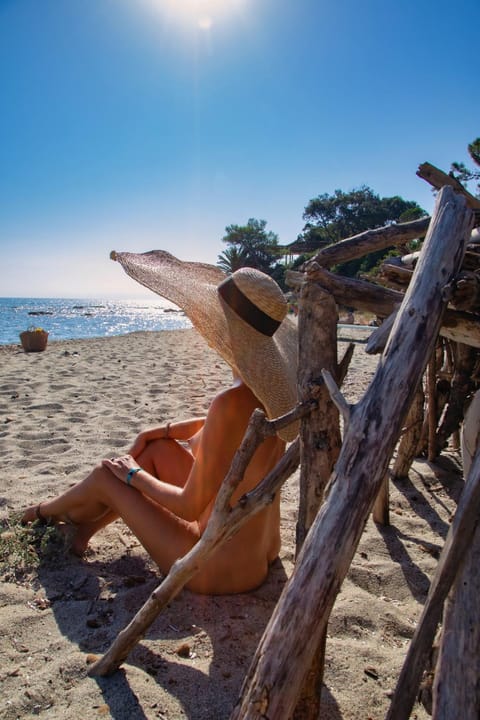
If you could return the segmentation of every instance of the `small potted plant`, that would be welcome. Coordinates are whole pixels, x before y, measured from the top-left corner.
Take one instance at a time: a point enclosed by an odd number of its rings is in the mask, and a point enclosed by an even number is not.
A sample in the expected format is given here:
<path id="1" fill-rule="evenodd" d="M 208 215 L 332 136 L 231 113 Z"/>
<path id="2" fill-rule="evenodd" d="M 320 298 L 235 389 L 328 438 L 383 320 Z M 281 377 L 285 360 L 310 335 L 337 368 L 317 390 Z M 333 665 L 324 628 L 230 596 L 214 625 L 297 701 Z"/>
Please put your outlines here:
<path id="1" fill-rule="evenodd" d="M 44 351 L 46 347 L 48 339 L 48 332 L 42 328 L 33 326 L 19 334 L 22 346 L 25 352 L 35 352 Z"/>

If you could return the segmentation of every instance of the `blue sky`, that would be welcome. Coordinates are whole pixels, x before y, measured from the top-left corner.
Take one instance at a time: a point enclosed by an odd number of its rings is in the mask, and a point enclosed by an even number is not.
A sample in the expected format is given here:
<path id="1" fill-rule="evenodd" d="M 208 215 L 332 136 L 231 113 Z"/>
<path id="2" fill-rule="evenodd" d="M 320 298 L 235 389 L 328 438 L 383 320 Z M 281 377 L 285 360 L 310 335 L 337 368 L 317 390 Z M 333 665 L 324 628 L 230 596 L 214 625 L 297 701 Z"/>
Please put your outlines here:
<path id="1" fill-rule="evenodd" d="M 143 291 L 108 257 L 111 249 L 139 252 L 164 248 L 181 258 L 216 263 L 227 224 L 246 222 L 249 217 L 265 219 L 282 244 L 294 240 L 303 227 L 302 213 L 310 198 L 339 188 L 346 191 L 365 184 L 381 196 L 398 195 L 418 202 L 430 213 L 434 202 L 429 186 L 415 175 L 418 165 L 426 160 L 447 171 L 454 160 L 468 162 L 467 144 L 480 135 L 480 110 L 478 40 L 480 9 L 479 0 L 402 0 L 211 0 L 0 0 L 0 228 L 1 296 L 133 296 Z"/>

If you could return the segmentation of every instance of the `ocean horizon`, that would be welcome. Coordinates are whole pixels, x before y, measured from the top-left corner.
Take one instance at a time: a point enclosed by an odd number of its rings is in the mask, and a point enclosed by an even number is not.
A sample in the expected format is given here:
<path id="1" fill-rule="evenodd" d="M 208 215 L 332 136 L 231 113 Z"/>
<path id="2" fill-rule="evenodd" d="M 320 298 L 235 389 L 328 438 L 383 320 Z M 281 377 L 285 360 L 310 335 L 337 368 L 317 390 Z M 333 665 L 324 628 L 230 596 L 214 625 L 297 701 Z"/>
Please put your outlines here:
<path id="1" fill-rule="evenodd" d="M 19 333 L 29 329 L 41 327 L 49 333 L 49 340 L 82 339 L 123 335 L 138 331 L 155 331 L 184 329 L 192 327 L 190 322 L 183 312 L 167 301 L 159 297 L 142 299 L 62 298 L 52 298 L 2 297 L 0 301 L 0 345 L 20 344 Z"/>

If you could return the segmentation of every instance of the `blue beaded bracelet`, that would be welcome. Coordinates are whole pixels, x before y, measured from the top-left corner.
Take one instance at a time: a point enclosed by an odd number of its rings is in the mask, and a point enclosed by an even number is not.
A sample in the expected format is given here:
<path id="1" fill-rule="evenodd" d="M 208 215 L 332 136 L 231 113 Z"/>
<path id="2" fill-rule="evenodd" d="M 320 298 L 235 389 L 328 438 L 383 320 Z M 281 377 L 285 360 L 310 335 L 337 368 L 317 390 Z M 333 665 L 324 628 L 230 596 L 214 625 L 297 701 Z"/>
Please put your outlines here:
<path id="1" fill-rule="evenodd" d="M 126 484 L 130 486 L 131 485 L 131 481 L 134 475 L 139 472 L 142 468 L 138 467 L 134 468 L 131 468 L 128 472 L 126 476 Z"/>

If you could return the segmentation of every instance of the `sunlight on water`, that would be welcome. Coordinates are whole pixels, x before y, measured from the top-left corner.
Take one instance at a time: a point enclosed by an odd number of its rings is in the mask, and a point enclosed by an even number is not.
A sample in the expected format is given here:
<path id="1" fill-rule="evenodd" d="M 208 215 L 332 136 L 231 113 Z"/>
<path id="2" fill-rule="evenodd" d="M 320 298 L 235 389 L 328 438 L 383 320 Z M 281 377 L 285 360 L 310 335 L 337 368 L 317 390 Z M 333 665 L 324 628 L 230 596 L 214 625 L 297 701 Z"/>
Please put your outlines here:
<path id="1" fill-rule="evenodd" d="M 137 331 L 152 331 L 191 328 L 191 323 L 181 311 L 173 305 L 159 298 L 140 300 L 119 300 L 26 298 L 0 298 L 0 344 L 17 344 L 19 340 L 19 333 L 31 327 L 41 327 L 48 331 L 50 340 L 75 339 L 121 335 Z"/>

